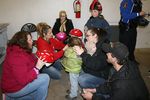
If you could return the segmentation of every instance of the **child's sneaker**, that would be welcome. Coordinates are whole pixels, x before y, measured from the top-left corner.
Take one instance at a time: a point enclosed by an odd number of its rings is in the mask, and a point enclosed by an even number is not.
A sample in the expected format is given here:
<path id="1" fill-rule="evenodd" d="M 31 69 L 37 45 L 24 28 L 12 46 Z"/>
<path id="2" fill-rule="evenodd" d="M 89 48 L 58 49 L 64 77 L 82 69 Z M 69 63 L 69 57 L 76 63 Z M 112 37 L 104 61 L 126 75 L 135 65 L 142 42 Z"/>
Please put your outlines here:
<path id="1" fill-rule="evenodd" d="M 71 97 L 68 95 L 65 96 L 66 100 L 77 100 L 77 97 Z"/>
<path id="2" fill-rule="evenodd" d="M 70 94 L 70 90 L 69 89 L 65 91 L 67 92 L 65 93 Z"/>

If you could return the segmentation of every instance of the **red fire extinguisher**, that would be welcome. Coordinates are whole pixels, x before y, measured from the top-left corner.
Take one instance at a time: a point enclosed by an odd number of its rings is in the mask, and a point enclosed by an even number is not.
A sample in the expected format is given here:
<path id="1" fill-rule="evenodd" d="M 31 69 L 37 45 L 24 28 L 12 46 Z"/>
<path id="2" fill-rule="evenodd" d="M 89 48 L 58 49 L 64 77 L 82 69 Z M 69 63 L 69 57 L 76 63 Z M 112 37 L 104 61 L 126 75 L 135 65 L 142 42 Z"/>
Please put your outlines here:
<path id="1" fill-rule="evenodd" d="M 73 4 L 75 16 L 76 18 L 80 18 L 81 16 L 81 4 L 80 0 L 75 0 Z"/>

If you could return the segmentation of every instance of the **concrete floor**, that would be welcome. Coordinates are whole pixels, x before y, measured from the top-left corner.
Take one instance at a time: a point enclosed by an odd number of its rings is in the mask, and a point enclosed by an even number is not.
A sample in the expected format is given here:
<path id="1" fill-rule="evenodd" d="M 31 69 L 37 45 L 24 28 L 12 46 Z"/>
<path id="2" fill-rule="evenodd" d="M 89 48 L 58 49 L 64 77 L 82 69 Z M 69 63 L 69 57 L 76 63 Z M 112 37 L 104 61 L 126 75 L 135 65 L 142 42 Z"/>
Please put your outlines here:
<path id="1" fill-rule="evenodd" d="M 140 62 L 140 66 L 139 66 L 141 73 L 142 76 L 146 84 L 149 91 L 149 95 L 150 93 L 150 73 L 148 72 L 150 69 L 150 48 L 148 49 L 143 49 L 145 48 L 141 49 L 136 49 L 136 51 L 135 51 L 137 62 L 138 60 Z"/>
<path id="2" fill-rule="evenodd" d="M 63 71 L 62 72 L 62 76 L 61 80 L 51 80 L 50 84 L 49 89 L 47 100 L 65 100 L 66 90 L 69 89 L 69 83 L 68 74 Z M 150 77 L 147 76 L 150 76 L 150 73 L 148 73 L 148 70 L 150 70 L 150 48 L 148 49 L 137 49 L 136 52 L 135 51 L 137 61 L 140 62 L 140 67 L 139 67 L 144 80 L 145 80 L 145 82 L 147 86 L 147 87 L 149 90 L 150 92 Z M 78 99 L 78 100 L 82 100 L 82 96 L 81 98 L 80 93 Z"/>

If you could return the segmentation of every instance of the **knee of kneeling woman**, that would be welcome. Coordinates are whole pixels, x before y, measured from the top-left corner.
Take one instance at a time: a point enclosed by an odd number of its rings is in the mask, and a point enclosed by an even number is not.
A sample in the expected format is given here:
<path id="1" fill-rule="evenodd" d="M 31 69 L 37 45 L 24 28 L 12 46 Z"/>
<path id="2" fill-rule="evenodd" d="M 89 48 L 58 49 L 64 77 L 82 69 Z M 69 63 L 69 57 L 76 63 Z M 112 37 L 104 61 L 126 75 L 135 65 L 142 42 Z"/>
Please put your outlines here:
<path id="1" fill-rule="evenodd" d="M 50 79 L 49 75 L 45 74 L 39 74 L 41 78 L 41 82 L 42 80 L 44 84 L 49 84 L 50 80 Z"/>

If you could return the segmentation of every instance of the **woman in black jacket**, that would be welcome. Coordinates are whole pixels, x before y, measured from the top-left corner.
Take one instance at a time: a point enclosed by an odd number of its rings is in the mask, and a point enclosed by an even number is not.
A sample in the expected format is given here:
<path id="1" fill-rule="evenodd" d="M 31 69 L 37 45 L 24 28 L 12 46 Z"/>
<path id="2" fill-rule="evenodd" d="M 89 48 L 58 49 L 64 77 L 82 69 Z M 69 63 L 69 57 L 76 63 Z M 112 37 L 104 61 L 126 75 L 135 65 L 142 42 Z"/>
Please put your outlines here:
<path id="1" fill-rule="evenodd" d="M 88 50 L 90 47 L 87 48 L 87 46 L 85 47 L 87 50 L 87 51 L 84 51 L 84 49 L 77 46 L 74 47 L 74 49 L 79 56 L 80 54 L 80 58 L 81 56 L 83 62 L 82 66 L 82 70 L 83 70 L 80 75 L 79 78 L 79 84 L 81 88 L 94 88 L 105 82 L 105 79 L 107 79 L 107 73 L 109 68 L 108 67 L 107 68 L 108 64 L 106 60 L 107 58 L 105 54 L 102 50 L 101 48 L 103 43 L 108 42 L 106 38 L 107 34 L 105 30 L 98 28 L 100 29 L 96 28 L 89 28 L 86 34 L 87 43 L 88 42 L 95 44 L 95 47 L 91 46 L 91 47 L 91 49 L 95 49 L 95 53 L 94 51 L 93 54 L 89 54 L 89 52 Z M 89 44 L 88 47 L 89 45 L 90 46 Z"/>
<path id="2" fill-rule="evenodd" d="M 66 11 L 63 11 L 63 10 L 59 12 L 59 18 L 57 18 L 52 30 L 52 33 L 55 35 L 60 32 L 62 32 L 66 33 L 67 36 L 69 36 L 69 34 L 70 30 L 74 28 L 72 21 L 72 20 L 67 18 L 67 16 Z"/>

